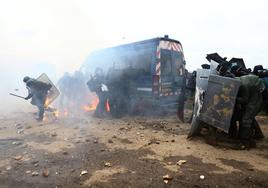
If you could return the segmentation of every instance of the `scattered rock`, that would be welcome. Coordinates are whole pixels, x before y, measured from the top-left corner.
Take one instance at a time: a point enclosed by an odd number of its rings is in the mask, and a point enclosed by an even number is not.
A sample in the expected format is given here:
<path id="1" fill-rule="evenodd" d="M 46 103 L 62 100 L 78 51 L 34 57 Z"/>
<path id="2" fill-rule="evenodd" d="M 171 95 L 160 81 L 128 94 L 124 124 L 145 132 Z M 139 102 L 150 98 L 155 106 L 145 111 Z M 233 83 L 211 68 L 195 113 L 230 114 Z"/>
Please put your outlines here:
<path id="1" fill-rule="evenodd" d="M 164 176 L 163 175 L 163 180 L 172 180 L 174 178 L 168 174 Z"/>
<path id="2" fill-rule="evenodd" d="M 172 139 L 171 142 L 175 142 L 175 139 Z"/>
<path id="3" fill-rule="evenodd" d="M 191 147 L 187 147 L 187 149 L 191 149 Z"/>
<path id="4" fill-rule="evenodd" d="M 114 142 L 110 139 L 109 138 L 108 143 L 112 143 Z"/>
<path id="5" fill-rule="evenodd" d="M 111 167 L 112 166 L 111 163 L 107 162 L 105 162 L 104 166 L 107 167 Z"/>
<path id="6" fill-rule="evenodd" d="M 171 165 L 172 165 L 172 162 L 169 162 L 166 164 Z"/>
<path id="7" fill-rule="evenodd" d="M 32 128 L 32 126 L 27 126 L 24 128 L 28 129 Z"/>
<path id="8" fill-rule="evenodd" d="M 65 152 L 64 150 L 63 155 L 68 155 L 69 154 L 66 150 Z"/>
<path id="9" fill-rule="evenodd" d="M 56 134 L 55 132 L 51 134 L 52 137 L 56 137 L 57 136 L 57 132 Z"/>
<path id="10" fill-rule="evenodd" d="M 21 160 L 22 158 L 22 156 L 20 155 L 16 156 L 12 158 L 16 160 Z"/>
<path id="11" fill-rule="evenodd" d="M 173 179 L 173 177 L 167 174 L 168 175 L 163 176 L 163 180 L 165 184 L 166 184 Z"/>
<path id="12" fill-rule="evenodd" d="M 30 163 L 33 164 L 33 165 L 37 163 L 39 163 L 39 161 L 37 160 L 33 161 Z"/>
<path id="13" fill-rule="evenodd" d="M 154 130 L 153 133 L 158 133 L 158 131 Z"/>
<path id="14" fill-rule="evenodd" d="M 32 171 L 32 176 L 38 176 L 40 174 L 36 171 L 34 171 L 33 173 Z"/>
<path id="15" fill-rule="evenodd" d="M 24 132 L 24 130 L 22 129 L 20 130 L 18 130 L 17 133 L 19 134 L 23 134 Z"/>
<path id="16" fill-rule="evenodd" d="M 135 133 L 138 135 L 140 135 L 140 132 Z"/>
<path id="17" fill-rule="evenodd" d="M 42 175 L 44 176 L 42 177 L 48 177 L 49 175 L 49 170 L 45 168 L 43 171 Z"/>
<path id="18" fill-rule="evenodd" d="M 160 144 L 160 141 L 155 141 L 156 144 Z"/>
<path id="19" fill-rule="evenodd" d="M 7 166 L 6 169 L 8 171 L 12 169 L 12 167 L 11 166 Z"/>
<path id="20" fill-rule="evenodd" d="M 117 138 L 115 135 L 111 138 Z"/>
<path id="21" fill-rule="evenodd" d="M 204 175 L 200 175 L 200 179 L 203 180 L 205 179 L 205 176 Z"/>
<path id="22" fill-rule="evenodd" d="M 36 167 L 38 167 L 40 165 L 37 163 L 33 165 Z"/>
<path id="23" fill-rule="evenodd" d="M 21 125 L 22 124 L 19 123 L 15 124 L 15 127 L 20 127 Z"/>
<path id="24" fill-rule="evenodd" d="M 88 174 L 88 171 L 84 170 L 80 173 L 80 176 Z"/>
<path id="25" fill-rule="evenodd" d="M 24 173 L 29 174 L 32 172 L 29 170 L 28 170 Z"/>
<path id="26" fill-rule="evenodd" d="M 95 139 L 94 142 L 95 144 L 98 143 L 98 140 Z"/>
<path id="27" fill-rule="evenodd" d="M 177 165 L 181 166 L 183 164 L 187 162 L 187 160 L 179 160 L 177 163 Z"/>
<path id="28" fill-rule="evenodd" d="M 13 143 L 12 141 L 12 145 L 22 145 L 22 142 L 18 142 L 14 141 Z"/>

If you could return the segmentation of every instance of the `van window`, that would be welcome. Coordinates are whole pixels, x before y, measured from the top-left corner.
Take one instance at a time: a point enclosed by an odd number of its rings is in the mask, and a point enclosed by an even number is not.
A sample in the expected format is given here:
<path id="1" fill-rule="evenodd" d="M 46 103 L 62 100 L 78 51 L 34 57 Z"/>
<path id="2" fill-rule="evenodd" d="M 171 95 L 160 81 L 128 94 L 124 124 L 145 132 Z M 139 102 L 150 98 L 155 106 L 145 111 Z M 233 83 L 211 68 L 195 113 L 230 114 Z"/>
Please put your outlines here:
<path id="1" fill-rule="evenodd" d="M 173 55 L 173 62 L 175 63 L 176 69 L 176 73 L 174 74 L 179 75 L 183 75 L 184 73 L 185 66 L 183 61 L 182 54 L 183 53 L 178 52 L 174 52 Z"/>
<path id="2" fill-rule="evenodd" d="M 143 74 L 144 75 L 149 75 L 151 74 L 151 70 L 152 56 L 153 58 L 152 52 L 148 50 L 147 51 L 143 50 L 145 51 L 124 51 L 121 56 L 118 56 L 116 60 L 115 58 L 114 64 L 114 68 L 117 69 L 121 70 L 126 69 L 133 69 L 141 71 Z"/>
<path id="3" fill-rule="evenodd" d="M 133 68 L 140 70 L 145 74 L 143 75 L 149 75 L 151 74 L 151 70 L 152 54 L 150 53 L 146 53 L 138 55 L 136 59 L 135 60 L 135 67 Z"/>
<path id="4" fill-rule="evenodd" d="M 172 56 L 171 51 L 167 50 L 161 50 L 161 75 L 165 76 L 172 75 Z"/>

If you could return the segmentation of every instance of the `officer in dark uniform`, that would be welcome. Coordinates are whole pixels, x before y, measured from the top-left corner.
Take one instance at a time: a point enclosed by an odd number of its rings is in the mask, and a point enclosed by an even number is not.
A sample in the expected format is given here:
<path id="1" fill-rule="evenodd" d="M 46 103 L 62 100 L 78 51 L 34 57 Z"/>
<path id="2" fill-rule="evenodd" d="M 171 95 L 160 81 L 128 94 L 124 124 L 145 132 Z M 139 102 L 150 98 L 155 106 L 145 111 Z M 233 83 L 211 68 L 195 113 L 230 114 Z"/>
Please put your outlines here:
<path id="1" fill-rule="evenodd" d="M 45 108 L 45 104 L 48 92 L 51 88 L 52 86 L 51 84 L 47 84 L 43 82 L 37 80 L 26 76 L 25 78 L 24 76 L 23 82 L 25 82 L 29 93 L 27 97 L 24 98 L 27 100 L 31 98 L 32 98 L 31 104 L 37 106 L 39 110 L 38 116 L 37 120 L 40 121 L 44 120 L 43 119 Z"/>
<path id="2" fill-rule="evenodd" d="M 240 121 L 239 128 L 239 138 L 241 142 L 240 147 L 240 149 L 243 149 L 253 147 L 257 144 L 253 140 L 253 136 L 255 127 L 254 126 L 255 116 L 261 111 L 262 103 L 263 103 L 262 94 L 265 88 L 265 86 L 262 80 L 258 76 L 252 75 L 247 75 L 235 78 L 241 81 L 241 86 L 240 86 L 236 101 L 238 105 L 241 105 L 242 112 L 242 116 L 239 121 Z"/>
<path id="3" fill-rule="evenodd" d="M 92 91 L 96 92 L 97 95 L 99 99 L 99 102 L 96 108 L 95 113 L 94 115 L 97 117 L 102 117 L 107 113 L 106 106 L 108 99 L 108 88 L 105 84 L 105 78 L 103 70 L 100 68 L 96 68 L 94 77 L 90 79 L 87 83 L 89 89 Z"/>

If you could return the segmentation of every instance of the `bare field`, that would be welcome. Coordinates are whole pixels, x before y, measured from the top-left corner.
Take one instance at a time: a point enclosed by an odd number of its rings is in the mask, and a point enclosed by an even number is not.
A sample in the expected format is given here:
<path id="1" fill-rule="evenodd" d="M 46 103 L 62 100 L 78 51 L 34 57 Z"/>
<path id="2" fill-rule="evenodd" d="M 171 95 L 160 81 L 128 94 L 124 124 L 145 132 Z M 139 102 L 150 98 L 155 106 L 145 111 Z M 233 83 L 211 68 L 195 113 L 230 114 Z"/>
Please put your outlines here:
<path id="1" fill-rule="evenodd" d="M 206 144 L 205 137 L 197 137 L 191 140 L 186 139 L 190 124 L 180 122 L 175 116 L 162 117 L 127 117 L 120 119 L 102 118 L 104 119 L 93 118 L 91 113 L 73 117 L 56 118 L 49 114 L 45 121 L 41 123 L 34 120 L 34 110 L 20 111 L 0 116 L 0 187 L 4 188 L 57 187 L 71 188 L 80 187 L 114 187 L 118 188 L 139 187 L 268 187 L 268 118 L 262 116 L 258 118 L 266 138 L 257 142 L 257 148 L 246 151 L 231 150 L 229 141 L 223 141 L 216 147 Z M 163 176 L 168 175 L 165 182 Z"/>

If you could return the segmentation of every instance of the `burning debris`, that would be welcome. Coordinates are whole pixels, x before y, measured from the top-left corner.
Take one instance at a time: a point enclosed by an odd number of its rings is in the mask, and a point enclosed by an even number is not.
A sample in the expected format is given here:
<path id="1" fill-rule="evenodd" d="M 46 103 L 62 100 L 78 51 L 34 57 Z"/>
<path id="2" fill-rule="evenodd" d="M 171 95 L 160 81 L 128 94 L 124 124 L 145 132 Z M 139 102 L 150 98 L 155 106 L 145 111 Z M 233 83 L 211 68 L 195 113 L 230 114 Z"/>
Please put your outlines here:
<path id="1" fill-rule="evenodd" d="M 83 106 L 83 110 L 86 112 L 88 112 L 96 110 L 97 106 L 99 102 L 99 98 L 98 100 L 97 96 L 93 96 L 91 102 L 91 104 L 89 105 L 85 105 Z"/>

